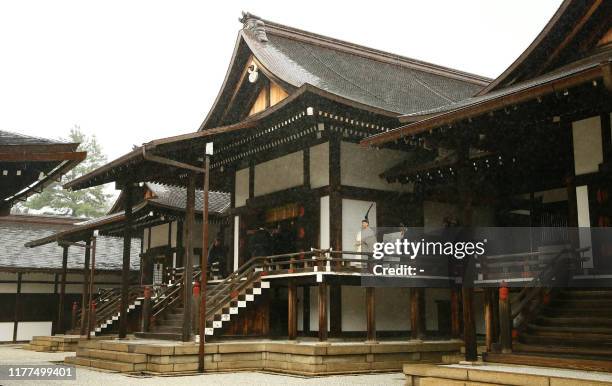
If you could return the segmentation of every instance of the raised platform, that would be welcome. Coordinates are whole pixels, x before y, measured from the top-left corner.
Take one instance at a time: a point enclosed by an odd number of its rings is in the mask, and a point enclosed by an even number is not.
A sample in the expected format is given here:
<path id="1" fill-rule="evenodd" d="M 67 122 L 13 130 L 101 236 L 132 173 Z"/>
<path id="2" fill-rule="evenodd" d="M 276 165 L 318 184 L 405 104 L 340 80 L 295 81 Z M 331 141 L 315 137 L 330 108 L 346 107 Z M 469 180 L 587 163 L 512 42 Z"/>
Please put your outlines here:
<path id="1" fill-rule="evenodd" d="M 442 365 L 420 364 L 404 364 L 403 371 L 407 378 L 406 386 L 486 386 L 497 385 L 528 386 L 597 386 L 612 385 L 612 374 L 595 372 L 526 366 L 501 365 L 493 364 L 479 363 L 474 365 L 466 364 Z"/>
<path id="2" fill-rule="evenodd" d="M 355 373 L 365 373 L 381 371 L 401 371 L 404 363 L 439 363 L 444 355 L 458 354 L 462 341 L 394 341 L 376 343 L 350 342 L 332 342 L 325 344 L 315 342 L 263 341 L 240 341 L 207 343 L 205 353 L 205 368 L 206 372 L 237 370 L 261 370 L 311 376 L 320 375 Z M 79 341 L 76 357 L 66 357 L 66 363 L 127 373 L 145 373 L 164 374 L 196 372 L 198 364 L 198 345 L 194 343 L 187 343 L 136 339 L 134 340 L 111 340 Z"/>
<path id="3" fill-rule="evenodd" d="M 77 351 L 78 342 L 82 340 L 86 340 L 86 336 L 74 335 L 55 335 L 53 336 L 34 336 L 28 344 L 21 346 L 22 349 L 40 352 L 73 352 Z M 92 339 L 108 339 L 113 337 L 105 336 L 107 337 L 92 337 Z"/>
<path id="4" fill-rule="evenodd" d="M 22 346 L 23 349 L 41 352 L 65 352 L 76 351 L 78 343 L 81 337 L 78 335 L 56 335 L 54 336 L 34 336 L 28 344 Z"/>

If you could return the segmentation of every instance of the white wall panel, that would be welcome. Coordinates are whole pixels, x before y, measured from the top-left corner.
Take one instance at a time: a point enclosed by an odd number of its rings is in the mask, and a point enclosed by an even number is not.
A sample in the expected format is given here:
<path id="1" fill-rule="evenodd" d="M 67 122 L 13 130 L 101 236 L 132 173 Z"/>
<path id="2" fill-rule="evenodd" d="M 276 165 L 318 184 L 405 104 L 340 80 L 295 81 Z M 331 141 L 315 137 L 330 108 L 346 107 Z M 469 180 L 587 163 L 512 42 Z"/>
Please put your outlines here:
<path id="1" fill-rule="evenodd" d="M 578 175 L 590 173 L 598 171 L 598 166 L 603 160 L 601 129 L 601 121 L 599 116 L 589 118 L 578 121 L 572 122 L 574 152 L 575 174 Z"/>
<path id="2" fill-rule="evenodd" d="M 294 187 L 303 185 L 303 152 L 299 151 L 259 164 L 255 165 L 254 190 L 254 195 L 259 196 L 283 190 Z"/>
<path id="3" fill-rule="evenodd" d="M 17 341 L 27 341 L 31 340 L 33 336 L 51 335 L 52 321 L 43 321 L 41 322 L 19 322 L 17 329 Z"/>
<path id="4" fill-rule="evenodd" d="M 249 168 L 245 168 L 237 171 L 235 179 L 235 207 L 237 208 L 246 205 L 246 201 L 249 196 Z"/>
<path id="5" fill-rule="evenodd" d="M 329 185 L 329 143 L 327 142 L 322 144 L 316 145 L 310 148 L 310 184 L 312 188 L 316 188 Z"/>

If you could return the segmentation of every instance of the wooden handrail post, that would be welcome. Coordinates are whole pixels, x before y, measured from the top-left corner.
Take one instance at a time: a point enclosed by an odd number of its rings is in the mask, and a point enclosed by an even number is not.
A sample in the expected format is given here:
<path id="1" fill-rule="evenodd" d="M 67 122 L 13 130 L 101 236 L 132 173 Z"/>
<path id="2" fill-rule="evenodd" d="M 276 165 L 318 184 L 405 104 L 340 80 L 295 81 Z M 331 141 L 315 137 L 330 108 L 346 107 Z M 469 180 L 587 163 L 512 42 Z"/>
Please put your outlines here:
<path id="1" fill-rule="evenodd" d="M 91 331 L 95 333 L 96 319 L 97 321 L 96 310 L 96 302 L 92 301 L 91 306 L 90 304 L 89 321 L 90 323 L 88 331 L 88 338 L 91 334 Z"/>
<path id="2" fill-rule="evenodd" d="M 494 297 L 493 293 L 494 289 L 488 288 L 484 288 L 484 308 L 485 330 L 485 343 L 487 352 L 491 352 L 492 346 L 495 340 L 494 331 L 494 319 L 493 315 L 494 307 L 493 305 Z"/>
<path id="3" fill-rule="evenodd" d="M 199 281 L 195 281 L 192 290 L 192 300 L 191 298 L 192 306 L 192 330 L 194 334 L 197 334 L 199 329 L 200 303 L 201 284 Z M 202 339 L 202 336 L 199 338 Z"/>
<path id="4" fill-rule="evenodd" d="M 459 290 L 454 286 L 451 290 L 451 337 L 458 340 L 461 336 L 461 310 L 461 294 Z"/>
<path id="5" fill-rule="evenodd" d="M 375 287 L 366 287 L 366 308 L 367 330 L 367 342 L 376 342 L 376 328 L 375 305 Z"/>
<path id="6" fill-rule="evenodd" d="M 327 285 L 324 281 L 318 284 L 318 323 L 318 331 L 318 337 L 321 342 L 327 341 L 328 335 L 327 309 Z"/>
<path id="7" fill-rule="evenodd" d="M 147 285 L 144 288 L 144 297 L 142 311 L 142 328 L 143 332 L 149 332 L 150 328 L 151 314 L 151 287 Z"/>
<path id="8" fill-rule="evenodd" d="M 462 288 L 463 310 L 464 330 L 465 360 L 472 362 L 477 360 L 477 344 L 474 313 L 473 300 L 474 287 L 463 284 Z"/>
<path id="9" fill-rule="evenodd" d="M 500 338 L 501 348 L 503 353 L 508 353 L 512 352 L 512 330 L 511 307 L 509 299 L 509 289 L 504 282 L 499 289 L 499 312 L 500 334 Z"/>

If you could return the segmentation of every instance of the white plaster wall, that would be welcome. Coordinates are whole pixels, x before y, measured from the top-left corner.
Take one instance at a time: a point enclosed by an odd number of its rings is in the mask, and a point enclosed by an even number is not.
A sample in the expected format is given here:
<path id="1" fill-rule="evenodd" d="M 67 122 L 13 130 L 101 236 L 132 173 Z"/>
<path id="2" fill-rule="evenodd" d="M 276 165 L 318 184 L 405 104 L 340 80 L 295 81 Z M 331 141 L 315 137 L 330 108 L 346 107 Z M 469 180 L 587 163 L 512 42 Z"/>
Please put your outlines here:
<path id="1" fill-rule="evenodd" d="M 151 247 L 155 247 L 164 246 L 168 245 L 168 240 L 169 224 L 161 224 L 151 228 Z"/>
<path id="2" fill-rule="evenodd" d="M 601 121 L 599 115 L 578 121 L 572 122 L 574 152 L 575 174 L 578 175 L 590 173 L 598 171 L 598 166 L 603 160 L 601 129 Z"/>
<path id="3" fill-rule="evenodd" d="M 303 185 L 303 152 L 299 151 L 259 164 L 255 165 L 254 190 L 254 195 L 259 196 L 287 189 L 293 187 Z"/>
<path id="4" fill-rule="evenodd" d="M 146 252 L 148 249 L 149 230 L 150 229 L 145 229 L 143 232 L 143 233 L 142 252 Z"/>
<path id="5" fill-rule="evenodd" d="M 330 201 L 329 196 L 325 196 L 320 198 L 320 248 L 324 249 L 330 247 Z"/>
<path id="6" fill-rule="evenodd" d="M 327 142 L 322 144 L 316 145 L 310 148 L 310 184 L 312 188 L 316 188 L 329 185 L 329 143 Z"/>
<path id="7" fill-rule="evenodd" d="M 235 178 L 235 207 L 237 208 L 246 205 L 246 201 L 249 196 L 249 168 L 245 168 L 237 171 Z"/>
<path id="8" fill-rule="evenodd" d="M 0 293 L 15 293 L 17 289 L 17 285 L 16 284 L 8 283 L 0 283 Z"/>
<path id="9" fill-rule="evenodd" d="M 34 283 L 22 283 L 21 290 L 22 293 L 53 293 L 54 291 L 54 284 Z M 58 285 L 58 292 L 59 290 L 59 283 Z M 65 287 L 67 288 L 70 286 L 68 285 Z"/>
<path id="10" fill-rule="evenodd" d="M 354 286 L 343 286 L 341 289 L 341 301 L 342 323 L 342 331 L 365 331 L 367 325 L 365 305 L 365 288 Z"/>
<path id="11" fill-rule="evenodd" d="M 375 301 L 376 303 L 376 326 L 378 331 L 404 331 L 409 330 L 411 326 L 410 319 L 410 288 L 388 288 L 382 287 L 376 289 Z"/>
<path id="12" fill-rule="evenodd" d="M 171 237 L 171 247 L 176 247 L 177 237 L 178 226 L 178 222 L 177 221 L 173 221 L 171 224 L 172 228 Z"/>
<path id="13" fill-rule="evenodd" d="M 341 184 L 344 185 L 383 190 L 390 191 L 412 191 L 412 186 L 408 184 L 404 184 L 396 183 L 390 184 L 384 179 L 379 176 L 383 172 L 401 162 L 407 158 L 408 153 L 400 151 L 385 149 L 363 148 L 357 144 L 346 142 L 341 142 Z"/>
<path id="14" fill-rule="evenodd" d="M 302 287 L 297 287 L 297 327 L 298 331 L 303 331 L 303 310 L 304 292 L 304 288 Z"/>
<path id="15" fill-rule="evenodd" d="M 437 301 L 450 301 L 450 289 L 440 288 L 425 288 L 425 294 L 426 324 L 426 329 L 430 331 L 437 331 L 439 326 L 438 325 L 438 308 Z"/>
<path id="16" fill-rule="evenodd" d="M 17 341 L 27 341 L 31 340 L 33 336 L 46 335 L 51 335 L 52 321 L 40 321 L 38 322 L 19 322 L 17 329 Z"/>
<path id="17" fill-rule="evenodd" d="M 12 341 L 13 337 L 14 322 L 1 322 L 0 325 L 0 342 L 3 342 Z"/>
<path id="18" fill-rule="evenodd" d="M 233 249 L 234 254 L 233 259 L 233 270 L 237 270 L 239 266 L 239 230 L 240 220 L 239 216 L 234 216 L 234 233 L 233 240 L 234 244 Z"/>
<path id="19" fill-rule="evenodd" d="M 347 199 L 342 199 L 342 247 L 344 251 L 356 251 L 356 237 L 361 228 L 361 221 L 364 217 L 372 201 L 366 201 Z M 374 203 L 369 214 L 370 227 L 376 228 L 376 203 Z"/>

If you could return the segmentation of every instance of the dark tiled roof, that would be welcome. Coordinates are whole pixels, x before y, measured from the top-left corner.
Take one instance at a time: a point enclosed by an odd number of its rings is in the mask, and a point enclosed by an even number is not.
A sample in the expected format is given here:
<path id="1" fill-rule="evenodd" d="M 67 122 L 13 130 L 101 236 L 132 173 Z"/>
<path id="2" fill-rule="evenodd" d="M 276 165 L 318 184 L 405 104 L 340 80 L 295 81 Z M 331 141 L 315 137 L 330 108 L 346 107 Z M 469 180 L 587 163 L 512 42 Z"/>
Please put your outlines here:
<path id="1" fill-rule="evenodd" d="M 149 182 L 146 185 L 156 197 L 150 200 L 162 205 L 175 208 L 184 209 L 186 205 L 186 188 Z M 221 214 L 227 210 L 230 206 L 231 197 L 230 193 L 211 191 L 209 193 L 209 214 Z M 202 190 L 196 190 L 195 201 L 195 209 L 201 212 L 203 208 L 202 194 Z"/>
<path id="2" fill-rule="evenodd" d="M 392 112 L 404 114 L 448 104 L 474 95 L 487 83 L 485 79 L 450 69 L 375 50 L 298 30 L 264 20 L 268 41 L 262 41 L 254 31 L 245 28 L 242 32 L 243 37 L 257 59 L 276 76 L 295 87 L 299 87 L 306 83 L 351 100 Z"/>
<path id="3" fill-rule="evenodd" d="M 0 271 L 4 268 L 31 268 L 60 269 L 62 261 L 62 248 L 55 243 L 33 248 L 27 248 L 23 245 L 29 241 L 45 237 L 58 232 L 70 229 L 72 225 L 52 223 L 42 220 L 36 223 L 35 216 L 28 216 L 33 221 L 17 221 L 10 216 L 0 218 L 0 245 L 2 249 L 0 256 Z M 122 239 L 111 237 L 99 237 L 97 242 L 96 255 L 96 269 L 107 270 L 120 270 L 122 266 Z M 81 247 L 69 247 L 68 269 L 83 269 L 84 251 Z M 131 268 L 136 271 L 139 267 L 140 239 L 132 239 Z"/>
<path id="4" fill-rule="evenodd" d="M 65 142 L 60 141 L 37 137 L 20 134 L 3 130 L 0 130 L 0 145 L 37 145 L 58 144 L 62 144 Z"/>

